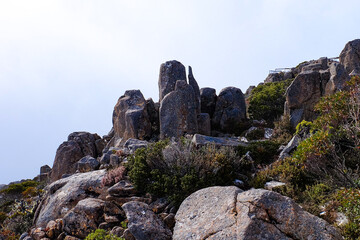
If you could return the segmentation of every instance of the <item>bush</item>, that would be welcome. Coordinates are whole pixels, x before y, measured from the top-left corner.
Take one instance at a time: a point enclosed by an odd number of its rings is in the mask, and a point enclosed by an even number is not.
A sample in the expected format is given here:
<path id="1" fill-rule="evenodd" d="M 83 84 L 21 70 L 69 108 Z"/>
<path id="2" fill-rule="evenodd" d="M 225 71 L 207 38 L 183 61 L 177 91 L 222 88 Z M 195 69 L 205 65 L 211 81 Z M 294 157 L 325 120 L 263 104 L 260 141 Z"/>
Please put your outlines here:
<path id="1" fill-rule="evenodd" d="M 28 187 L 36 187 L 39 183 L 35 181 L 31 180 L 28 180 L 23 182 L 9 185 L 6 189 L 1 190 L 0 193 L 13 194 L 20 194 L 25 191 Z"/>
<path id="2" fill-rule="evenodd" d="M 102 186 L 111 186 L 120 181 L 124 179 L 126 174 L 126 168 L 123 166 L 121 166 L 114 169 L 108 171 L 103 178 L 101 184 L 102 182 Z"/>
<path id="3" fill-rule="evenodd" d="M 337 199 L 339 201 L 340 205 L 339 210 L 345 214 L 348 217 L 349 221 L 343 228 L 342 226 L 343 233 L 347 240 L 348 239 L 359 239 L 360 237 L 360 204 L 359 206 L 360 200 L 360 190 L 356 188 L 352 188 L 348 189 L 343 189 L 338 192 Z"/>
<path id="4" fill-rule="evenodd" d="M 287 88 L 291 83 L 294 79 L 289 79 L 284 81 L 278 82 L 268 83 L 255 87 L 252 91 L 250 96 L 248 112 L 251 119 L 256 119 L 258 120 L 263 119 L 269 123 L 271 123 L 282 115 L 284 111 L 285 96 L 285 92 Z"/>
<path id="5" fill-rule="evenodd" d="M 7 217 L 7 214 L 4 212 L 0 212 L 0 226 L 2 224 Z"/>
<path id="6" fill-rule="evenodd" d="M 96 229 L 96 230 L 88 235 L 85 239 L 86 240 L 124 240 L 124 238 L 118 237 L 114 235 L 110 234 L 103 229 Z"/>
<path id="7" fill-rule="evenodd" d="M 15 240 L 19 239 L 20 235 L 18 235 L 15 233 L 7 229 L 4 229 L 0 230 L 0 239 L 13 240 Z"/>
<path id="8" fill-rule="evenodd" d="M 292 139 L 294 132 L 290 122 L 290 117 L 287 115 L 283 115 L 279 120 L 274 122 L 275 128 L 274 126 L 274 131 L 272 136 L 271 139 L 272 140 L 280 144 L 286 144 Z"/>
<path id="9" fill-rule="evenodd" d="M 238 176 L 240 170 L 246 171 L 243 164 L 233 148 L 225 147 L 218 148 L 213 145 L 208 145 L 198 149 L 194 148 L 189 140 L 184 140 L 178 143 L 166 141 L 161 141 L 155 144 L 151 144 L 146 148 L 138 149 L 129 161 L 129 175 L 136 188 L 141 191 L 150 193 L 160 197 L 167 197 L 178 205 L 190 194 L 202 188 L 217 185 L 231 185 Z"/>

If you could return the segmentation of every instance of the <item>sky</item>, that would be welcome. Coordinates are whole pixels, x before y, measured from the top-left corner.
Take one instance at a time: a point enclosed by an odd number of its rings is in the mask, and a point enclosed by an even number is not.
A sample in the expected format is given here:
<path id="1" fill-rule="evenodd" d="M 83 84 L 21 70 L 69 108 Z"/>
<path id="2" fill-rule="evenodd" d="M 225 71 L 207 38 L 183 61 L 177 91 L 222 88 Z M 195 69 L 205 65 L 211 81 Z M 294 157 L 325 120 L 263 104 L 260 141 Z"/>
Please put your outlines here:
<path id="1" fill-rule="evenodd" d="M 256 85 L 264 80 L 271 69 L 296 66 L 300 62 L 324 57 L 337 57 L 347 42 L 360 37 L 359 27 L 360 17 L 358 13 L 360 1 L 316 0 L 160 0 L 110 0 L 104 1 L 82 0 L 31 0 L 0 0 L 0 184 L 34 177 L 39 174 L 40 167 L 46 164 L 52 167 L 57 147 L 74 131 L 85 131 L 105 135 L 112 127 L 112 111 L 118 99 L 126 90 L 140 89 L 145 97 L 158 101 L 158 77 L 160 64 L 169 60 L 178 60 L 186 66 L 192 66 L 194 75 L 200 87 L 212 87 L 218 91 L 228 86 L 239 87 L 244 93 L 250 85 Z"/>

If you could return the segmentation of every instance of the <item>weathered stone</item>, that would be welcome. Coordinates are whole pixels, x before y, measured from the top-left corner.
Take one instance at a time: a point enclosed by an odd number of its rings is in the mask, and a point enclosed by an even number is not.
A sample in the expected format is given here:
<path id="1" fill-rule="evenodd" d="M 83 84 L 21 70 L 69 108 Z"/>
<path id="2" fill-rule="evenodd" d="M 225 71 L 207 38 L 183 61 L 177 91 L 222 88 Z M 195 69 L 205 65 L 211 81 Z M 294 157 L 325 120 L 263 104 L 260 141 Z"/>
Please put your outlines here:
<path id="1" fill-rule="evenodd" d="M 216 94 L 216 90 L 212 88 L 202 88 L 200 89 L 201 105 L 201 112 L 203 113 L 207 113 L 212 117 L 215 111 L 216 105 L 217 96 Z"/>
<path id="2" fill-rule="evenodd" d="M 190 239 L 206 239 L 215 233 L 219 232 L 236 224 L 236 198 L 238 193 L 242 192 L 242 190 L 236 187 L 233 186 L 229 187 L 213 187 L 200 190 L 192 194 L 183 201 L 175 217 L 176 221 L 174 229 L 173 238 L 174 240 L 183 239 L 189 240 Z"/>
<path id="3" fill-rule="evenodd" d="M 244 96 L 240 89 L 233 87 L 227 87 L 220 91 L 216 104 L 215 112 L 213 116 L 212 123 L 214 129 L 216 129 L 227 132 L 233 132 L 234 128 L 246 120 L 246 109 Z"/>
<path id="4" fill-rule="evenodd" d="M 285 72 L 284 73 L 284 80 L 290 79 L 294 78 L 294 73 L 291 71 L 287 71 Z"/>
<path id="5" fill-rule="evenodd" d="M 106 145 L 106 140 L 104 139 L 98 139 L 95 141 L 95 145 L 98 155 L 100 155 L 104 149 Z"/>
<path id="6" fill-rule="evenodd" d="M 211 134 L 211 122 L 210 115 L 207 113 L 200 113 L 198 116 L 198 133 L 204 135 L 210 136 Z"/>
<path id="7" fill-rule="evenodd" d="M 298 123 L 302 120 L 312 121 L 315 118 L 314 107 L 319 101 L 321 97 L 325 95 L 325 86 L 329 79 L 323 79 L 321 73 L 316 71 L 312 71 L 308 72 L 303 72 L 299 74 L 288 88 L 286 94 L 285 114 L 290 116 L 291 125 L 295 128 Z"/>
<path id="8" fill-rule="evenodd" d="M 144 203 L 138 202 L 128 202 L 122 206 L 126 214 L 128 221 L 128 228 L 132 235 L 138 240 L 142 240 L 155 239 L 159 240 L 166 239 L 171 239 L 172 234 L 170 230 L 158 216 L 152 211 L 150 209 L 148 205 Z"/>
<path id="9" fill-rule="evenodd" d="M 79 240 L 79 238 L 72 236 L 68 235 L 63 239 L 66 240 Z"/>
<path id="10" fill-rule="evenodd" d="M 339 59 L 341 64 L 344 65 L 346 72 L 349 74 L 355 70 L 356 72 L 360 72 L 360 39 L 356 39 L 347 43 L 344 48 L 340 54 Z"/>
<path id="11" fill-rule="evenodd" d="M 175 214 L 173 213 L 168 214 L 164 219 L 164 222 L 169 229 L 173 229 L 175 225 L 176 221 L 175 220 Z"/>
<path id="12" fill-rule="evenodd" d="M 330 66 L 330 74 L 331 76 L 329 81 L 327 82 L 325 90 L 325 95 L 330 95 L 335 93 L 336 91 L 344 89 L 347 81 L 351 79 L 350 78 L 348 74 L 346 72 L 343 65 L 339 63 L 335 62 L 333 62 Z"/>
<path id="13" fill-rule="evenodd" d="M 266 182 L 264 186 L 264 188 L 271 191 L 286 185 L 285 183 L 276 181 L 269 181 L 271 182 Z"/>
<path id="14" fill-rule="evenodd" d="M 120 165 L 120 161 L 121 161 L 117 155 L 116 154 L 112 154 L 111 153 L 110 158 L 109 164 L 113 167 L 118 167 Z"/>
<path id="15" fill-rule="evenodd" d="M 124 95 L 120 97 L 117 103 L 114 108 L 113 115 L 113 124 L 116 138 L 122 138 L 125 140 L 132 138 L 141 139 L 141 140 L 150 138 L 151 134 L 151 125 L 146 106 L 146 102 L 140 90 L 127 90 Z"/>
<path id="16" fill-rule="evenodd" d="M 43 228 L 34 228 L 36 229 L 32 229 L 31 234 L 30 232 L 31 237 L 35 240 L 41 240 L 41 239 L 46 237 L 46 234 Z"/>
<path id="17" fill-rule="evenodd" d="M 67 233 L 75 237 L 84 238 L 90 233 L 96 229 L 100 223 L 104 221 L 103 217 L 103 213 L 104 201 L 99 199 L 92 198 L 88 198 L 78 202 L 76 206 L 64 216 L 63 221 L 64 219 L 64 225 L 63 230 Z"/>
<path id="18" fill-rule="evenodd" d="M 107 152 L 108 153 L 104 153 L 101 157 L 100 160 L 100 164 L 108 164 L 110 163 L 110 159 L 111 153 Z"/>
<path id="19" fill-rule="evenodd" d="M 134 238 L 136 237 L 134 237 L 129 229 L 125 229 L 122 237 L 126 239 L 124 240 L 138 240 Z"/>
<path id="20" fill-rule="evenodd" d="M 237 141 L 237 139 L 224 138 L 207 136 L 199 134 L 195 134 L 192 139 L 192 143 L 196 146 L 202 146 L 210 144 L 214 144 L 218 146 L 239 146 L 239 145 L 243 146 L 247 146 L 247 144 L 243 142 Z"/>
<path id="21" fill-rule="evenodd" d="M 265 80 L 264 79 L 264 83 L 269 83 L 283 81 L 284 79 L 284 74 L 283 72 L 279 72 L 277 73 L 269 73 L 269 74 Z"/>
<path id="22" fill-rule="evenodd" d="M 256 87 L 252 85 L 253 86 L 249 86 L 244 95 L 244 98 L 247 99 L 250 97 L 252 90 Z"/>
<path id="23" fill-rule="evenodd" d="M 34 219 L 35 225 L 38 227 L 45 227 L 48 222 L 56 219 L 61 218 L 67 214 L 80 200 L 87 198 L 91 196 L 98 196 L 102 192 L 101 185 L 101 181 L 105 174 L 105 170 L 99 170 L 86 173 L 75 174 L 67 178 L 56 181 L 46 187 L 45 190 L 46 193 L 39 207 L 37 208 Z"/>
<path id="24" fill-rule="evenodd" d="M 148 143 L 149 142 L 137 139 L 133 139 L 131 138 L 129 139 L 125 142 L 124 147 L 130 150 L 130 153 L 134 153 L 138 148 L 142 148 L 147 147 Z"/>
<path id="25" fill-rule="evenodd" d="M 313 61 L 312 61 L 307 65 L 302 68 L 302 72 L 309 71 L 313 71 L 326 70 L 328 67 L 328 59 L 325 57 L 323 57 L 317 60 Z"/>
<path id="26" fill-rule="evenodd" d="M 292 200 L 277 193 L 261 189 L 253 189 L 245 192 L 235 187 L 210 187 L 196 192 L 189 196 L 181 205 L 176 215 L 176 223 L 173 236 L 173 240 L 186 239 L 232 240 L 237 239 L 241 240 L 276 239 L 342 239 L 342 237 L 336 229 L 324 220 L 312 215 L 305 211 Z"/>
<path id="27" fill-rule="evenodd" d="M 96 159 L 90 156 L 86 156 L 82 158 L 77 162 L 77 170 L 80 172 L 87 172 L 97 170 L 99 168 L 100 164 Z"/>
<path id="28" fill-rule="evenodd" d="M 108 189 L 108 194 L 112 195 L 110 196 L 121 197 L 127 197 L 134 196 L 136 193 L 136 191 L 133 185 L 127 180 L 121 180 Z"/>
<path id="29" fill-rule="evenodd" d="M 97 151 L 95 144 L 96 140 L 101 139 L 97 134 L 93 134 L 86 132 L 74 132 L 68 136 L 68 141 L 61 144 L 57 150 L 53 166 L 51 173 L 51 180 L 55 181 L 61 178 L 65 174 L 71 174 L 76 172 L 77 162 L 83 157 L 88 155 L 95 158 L 102 153 Z"/>
<path id="30" fill-rule="evenodd" d="M 119 206 L 121 206 L 126 203 L 134 201 L 141 202 L 148 204 L 150 204 L 152 201 L 152 199 L 144 197 L 130 196 L 132 197 L 114 197 L 110 195 L 106 196 L 106 198 L 107 201 L 111 201 L 113 202 Z"/>
<path id="31" fill-rule="evenodd" d="M 160 109 L 160 136 L 162 139 L 170 137 L 178 138 L 184 135 L 185 133 L 192 134 L 196 133 L 198 131 L 197 118 L 196 101 L 194 92 L 192 87 L 186 83 L 186 81 L 180 80 L 176 82 L 175 90 L 166 95 L 161 102 Z"/>
<path id="32" fill-rule="evenodd" d="M 51 172 L 51 167 L 47 166 L 49 165 L 44 165 L 42 166 L 41 166 L 40 170 L 40 174 L 45 174 Z"/>
<path id="33" fill-rule="evenodd" d="M 198 84 L 193 75 L 191 66 L 189 66 L 188 71 L 189 71 L 188 75 L 189 85 L 193 88 L 195 96 L 195 103 L 198 116 L 201 112 L 201 105 L 200 90 Z"/>
<path id="34" fill-rule="evenodd" d="M 156 213 L 160 213 L 163 212 L 166 207 L 167 206 L 169 205 L 169 201 L 165 198 L 160 198 L 158 199 L 149 205 L 149 208 L 153 210 L 152 211 Z"/>
<path id="35" fill-rule="evenodd" d="M 168 61 L 162 64 L 161 63 L 160 69 L 158 85 L 159 87 L 159 102 L 161 102 L 166 95 L 171 92 L 175 90 L 176 81 L 179 80 L 185 80 L 186 82 L 186 73 L 184 65 L 183 65 L 179 62 L 175 60 L 171 61 Z"/>
<path id="36" fill-rule="evenodd" d="M 286 146 L 281 152 L 279 156 L 279 159 L 283 159 L 290 156 L 291 153 L 295 150 L 301 141 L 302 140 L 300 136 L 296 135 L 289 141 L 289 142 Z"/>
<path id="37" fill-rule="evenodd" d="M 151 124 L 152 138 L 154 138 L 156 139 L 160 133 L 159 113 L 159 111 L 160 103 L 154 103 L 154 101 L 150 98 L 146 100 L 146 105 L 149 118 Z"/>
<path id="38" fill-rule="evenodd" d="M 53 239 L 57 237 L 62 231 L 63 224 L 63 220 L 61 219 L 57 219 L 56 221 L 52 220 L 48 223 L 45 229 L 47 237 L 50 237 L 48 238 Z"/>

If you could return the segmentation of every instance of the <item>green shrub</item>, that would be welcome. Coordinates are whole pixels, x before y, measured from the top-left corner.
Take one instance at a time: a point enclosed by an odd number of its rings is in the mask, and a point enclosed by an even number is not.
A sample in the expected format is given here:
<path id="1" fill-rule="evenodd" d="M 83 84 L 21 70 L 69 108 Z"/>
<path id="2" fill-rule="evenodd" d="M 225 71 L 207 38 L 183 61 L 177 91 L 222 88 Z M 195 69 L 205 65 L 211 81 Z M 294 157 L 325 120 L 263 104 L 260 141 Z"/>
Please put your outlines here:
<path id="1" fill-rule="evenodd" d="M 274 122 L 275 127 L 274 128 L 273 134 L 271 138 L 271 140 L 276 142 L 280 144 L 286 144 L 290 141 L 293 136 L 294 132 L 292 126 L 291 127 L 290 117 L 287 115 L 283 115 L 279 120 Z"/>
<path id="2" fill-rule="evenodd" d="M 246 135 L 247 140 L 256 140 L 263 139 L 264 137 L 265 132 L 264 128 L 259 128 L 255 129 L 248 133 Z"/>
<path id="3" fill-rule="evenodd" d="M 210 186 L 219 185 L 231 185 L 236 178 L 241 170 L 246 171 L 238 156 L 233 148 L 225 147 L 218 148 L 213 145 L 208 145 L 198 149 L 193 147 L 190 141 L 186 140 L 178 143 L 168 141 L 151 144 L 146 148 L 138 149 L 135 153 L 129 160 L 128 169 L 129 167 L 129 176 L 137 189 L 144 192 L 148 192 L 157 196 L 164 196 L 168 198 L 178 205 L 189 195 L 199 189 Z"/>
<path id="4" fill-rule="evenodd" d="M 304 133 L 309 133 L 311 128 L 312 128 L 313 125 L 312 122 L 307 121 L 303 120 L 303 121 L 299 123 L 296 127 L 296 131 L 295 134 L 300 135 L 302 135 Z"/>
<path id="5" fill-rule="evenodd" d="M 36 187 L 39 183 L 35 181 L 31 180 L 28 180 L 23 182 L 9 185 L 8 187 L 0 191 L 0 193 L 15 194 L 20 194 L 25 191 L 28 187 Z"/>
<path id="6" fill-rule="evenodd" d="M 360 237 L 360 189 L 354 188 L 350 188 L 348 189 L 343 189 L 338 192 L 337 199 L 339 201 L 340 205 L 339 210 L 345 214 L 348 217 L 349 221 L 343 228 L 342 226 L 343 233 L 347 240 L 348 239 L 359 239 Z"/>
<path id="7" fill-rule="evenodd" d="M 287 88 L 291 83 L 294 79 L 289 79 L 284 81 L 278 82 L 268 83 L 260 85 L 253 89 L 250 96 L 248 112 L 251 119 L 256 119 L 258 120 L 263 119 L 270 123 L 271 123 L 282 115 L 284 111 L 285 96 L 285 92 Z"/>
<path id="8" fill-rule="evenodd" d="M 124 238 L 118 237 L 114 235 L 110 234 L 103 229 L 96 229 L 96 230 L 88 235 L 85 239 L 86 240 L 124 240 Z"/>

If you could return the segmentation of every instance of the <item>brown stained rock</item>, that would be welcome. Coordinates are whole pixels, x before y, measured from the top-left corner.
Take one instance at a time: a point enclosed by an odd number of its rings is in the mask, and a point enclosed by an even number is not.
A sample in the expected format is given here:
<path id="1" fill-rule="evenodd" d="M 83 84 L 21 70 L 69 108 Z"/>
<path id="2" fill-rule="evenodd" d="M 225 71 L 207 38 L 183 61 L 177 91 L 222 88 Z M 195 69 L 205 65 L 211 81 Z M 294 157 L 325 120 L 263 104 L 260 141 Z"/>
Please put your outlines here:
<path id="1" fill-rule="evenodd" d="M 179 62 L 175 60 L 171 60 L 173 61 L 168 61 L 162 64 L 161 63 L 160 70 L 158 83 L 159 89 L 159 102 L 161 102 L 164 97 L 169 93 L 175 90 L 176 81 L 179 80 L 185 80 L 186 82 L 186 74 L 184 65 L 183 65 Z"/>
<path id="2" fill-rule="evenodd" d="M 360 68 L 360 39 L 356 39 L 347 43 L 344 48 L 340 54 L 339 59 L 341 64 L 343 64 L 347 73 L 348 74 L 349 74 L 355 70 L 355 71 L 359 72 Z"/>
<path id="3" fill-rule="evenodd" d="M 196 133 L 198 130 L 197 118 L 196 99 L 193 88 L 189 85 L 184 80 L 180 80 L 176 82 L 175 90 L 169 93 L 165 96 L 161 102 L 160 107 L 160 139 L 169 138 L 173 137 L 178 138 L 184 135 L 185 133 L 192 134 Z"/>
<path id="4" fill-rule="evenodd" d="M 336 229 L 324 220 L 312 215 L 305 211 L 292 200 L 277 193 L 261 189 L 253 189 L 245 192 L 235 187 L 210 187 L 194 193 L 187 198 L 181 205 L 176 215 L 176 223 L 173 236 L 173 240 L 186 239 L 193 239 L 232 240 L 237 239 L 246 240 L 289 239 L 342 239 L 342 237 Z"/>
<path id="5" fill-rule="evenodd" d="M 327 82 L 325 90 L 325 95 L 330 95 L 335 93 L 336 91 L 344 89 L 346 86 L 346 82 L 351 79 L 350 78 L 348 74 L 347 74 L 343 65 L 339 63 L 335 62 L 330 65 L 330 80 Z"/>
<path id="6" fill-rule="evenodd" d="M 86 132 L 74 132 L 68 136 L 68 140 L 60 145 L 57 150 L 53 166 L 51 173 L 51 181 L 55 181 L 61 178 L 65 174 L 72 174 L 76 172 L 77 168 L 77 162 L 83 157 L 88 155 L 92 157 L 97 158 L 102 152 L 98 152 L 95 144 L 96 140 L 101 139 L 97 134 L 93 134 Z"/>
<path id="7" fill-rule="evenodd" d="M 172 234 L 170 230 L 158 216 L 151 210 L 147 204 L 140 202 L 128 202 L 122 206 L 126 214 L 128 221 L 128 229 L 133 236 L 134 236 L 136 240 L 146 240 L 150 239 L 165 240 L 170 240 Z"/>
<path id="8" fill-rule="evenodd" d="M 143 96 L 140 90 L 127 90 L 124 95 L 120 97 L 117 103 L 114 108 L 113 115 L 113 125 L 115 134 L 115 138 L 122 138 L 126 140 L 130 138 L 142 139 L 140 140 L 148 139 L 151 135 L 151 125 L 147 110 L 146 101 Z"/>

